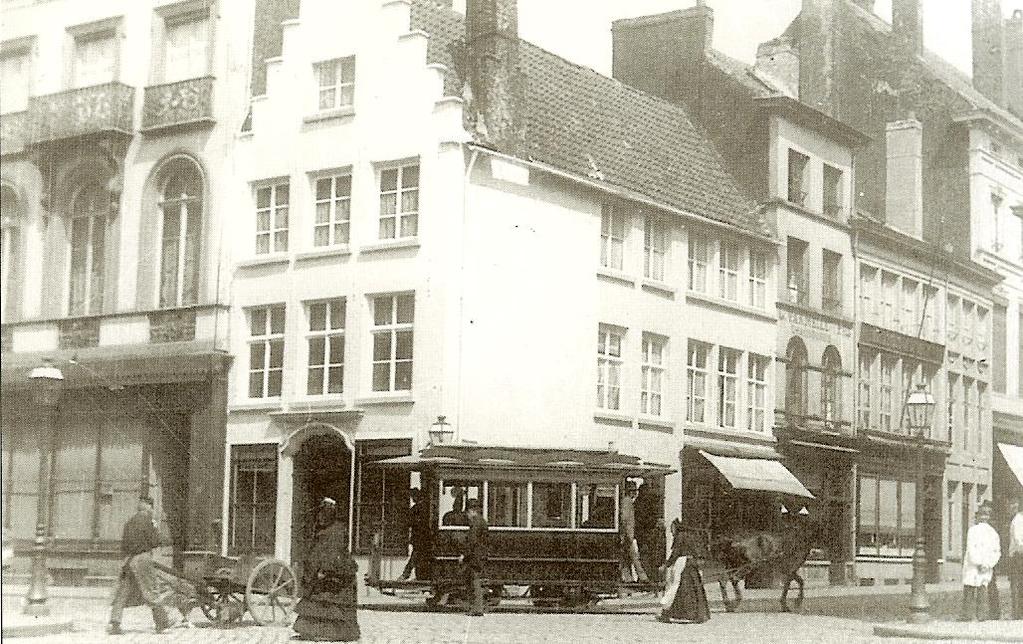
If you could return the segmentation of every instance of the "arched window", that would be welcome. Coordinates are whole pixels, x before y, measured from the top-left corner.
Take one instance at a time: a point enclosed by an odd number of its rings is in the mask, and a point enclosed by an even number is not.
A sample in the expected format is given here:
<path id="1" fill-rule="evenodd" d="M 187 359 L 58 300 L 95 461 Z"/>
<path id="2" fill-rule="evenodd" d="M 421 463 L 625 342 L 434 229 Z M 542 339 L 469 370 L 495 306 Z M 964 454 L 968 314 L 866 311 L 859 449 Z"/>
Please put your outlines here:
<path id="1" fill-rule="evenodd" d="M 2 250 L 0 250 L 0 261 L 2 261 L 0 293 L 0 316 L 5 322 L 12 318 L 17 304 L 17 296 L 20 290 L 20 282 L 19 269 L 21 257 L 21 242 L 22 238 L 20 201 L 14 188 L 3 184 L 0 188 L 0 225 L 2 225 Z"/>
<path id="2" fill-rule="evenodd" d="M 159 307 L 171 307 L 197 303 L 202 217 L 202 177 L 195 162 L 184 157 L 178 157 L 169 162 L 162 174 L 164 181 L 159 203 L 161 214 L 161 236 L 159 302 Z"/>
<path id="3" fill-rule="evenodd" d="M 841 415 L 841 358 L 837 349 L 833 346 L 828 346 L 824 352 L 822 362 L 822 415 L 825 421 L 835 422 L 839 420 Z"/>
<path id="4" fill-rule="evenodd" d="M 69 305 L 69 315 L 85 315 L 101 313 L 103 305 L 106 244 L 110 207 L 110 196 L 108 191 L 101 183 L 90 183 L 83 186 L 77 193 L 72 201 L 70 239 Z"/>
<path id="5" fill-rule="evenodd" d="M 786 415 L 790 424 L 803 425 L 807 411 L 807 394 L 808 390 L 807 369 L 807 349 L 800 338 L 794 337 L 789 341 L 786 353 Z"/>

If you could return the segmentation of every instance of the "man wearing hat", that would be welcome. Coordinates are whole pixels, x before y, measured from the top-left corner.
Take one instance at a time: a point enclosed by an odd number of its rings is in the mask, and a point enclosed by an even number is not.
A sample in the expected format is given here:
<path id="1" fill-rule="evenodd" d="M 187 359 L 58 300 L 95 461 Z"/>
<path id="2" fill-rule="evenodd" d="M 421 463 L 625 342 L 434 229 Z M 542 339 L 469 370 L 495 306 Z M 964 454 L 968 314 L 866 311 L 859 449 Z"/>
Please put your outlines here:
<path id="1" fill-rule="evenodd" d="M 638 489 L 636 483 L 631 480 L 626 480 L 624 494 L 621 502 L 619 532 L 622 551 L 620 569 L 622 581 L 630 582 L 634 581 L 633 572 L 635 573 L 635 580 L 646 583 L 648 578 L 640 559 L 636 538 L 635 515 L 635 501 L 638 495 Z"/>
<path id="2" fill-rule="evenodd" d="M 962 581 L 963 585 L 963 597 L 959 621 L 971 621 L 981 618 L 980 606 L 986 589 L 988 604 L 988 617 L 994 619 L 999 618 L 999 608 L 997 604 L 997 590 L 989 585 L 993 583 L 993 569 L 1000 559 L 1001 551 L 999 535 L 989 523 L 991 516 L 991 509 L 989 503 L 983 502 L 976 512 L 976 523 L 968 530 L 963 561 Z"/>
<path id="3" fill-rule="evenodd" d="M 488 525 L 482 514 L 482 506 L 479 499 L 468 499 L 466 506 L 466 519 L 469 527 L 461 560 L 468 589 L 472 592 L 472 603 L 468 616 L 482 616 L 484 607 L 482 582 L 482 578 L 487 556 Z"/>

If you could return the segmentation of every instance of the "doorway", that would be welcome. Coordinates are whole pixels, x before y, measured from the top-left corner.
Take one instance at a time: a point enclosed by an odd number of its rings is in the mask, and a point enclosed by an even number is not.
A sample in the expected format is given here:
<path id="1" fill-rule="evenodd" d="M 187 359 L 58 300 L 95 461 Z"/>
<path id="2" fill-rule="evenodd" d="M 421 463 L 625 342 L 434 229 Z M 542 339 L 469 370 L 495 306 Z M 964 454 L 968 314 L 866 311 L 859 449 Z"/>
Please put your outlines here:
<path id="1" fill-rule="evenodd" d="M 301 580 L 302 564 L 312 545 L 315 534 L 315 521 L 320 502 L 326 496 L 337 502 L 338 519 L 346 524 L 346 530 L 350 528 L 352 455 L 346 444 L 340 437 L 332 435 L 313 435 L 305 439 L 294 459 L 292 517 L 292 561 Z"/>

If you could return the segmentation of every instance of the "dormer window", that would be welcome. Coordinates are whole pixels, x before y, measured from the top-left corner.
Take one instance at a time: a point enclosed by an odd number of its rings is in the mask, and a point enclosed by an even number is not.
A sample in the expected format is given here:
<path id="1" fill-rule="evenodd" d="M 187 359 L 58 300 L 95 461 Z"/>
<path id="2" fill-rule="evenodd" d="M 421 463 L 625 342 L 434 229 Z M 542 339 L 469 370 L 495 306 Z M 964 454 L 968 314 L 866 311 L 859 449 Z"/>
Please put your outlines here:
<path id="1" fill-rule="evenodd" d="M 348 108 L 352 108 L 354 97 L 355 71 L 355 56 L 346 57 L 322 62 L 315 65 L 315 70 L 318 81 L 318 110 L 323 111 Z"/>
<path id="2" fill-rule="evenodd" d="M 809 157 L 794 150 L 790 149 L 788 153 L 788 183 L 787 200 L 801 206 L 805 206 L 808 195 L 808 183 L 806 175 L 807 169 L 809 165 Z"/>

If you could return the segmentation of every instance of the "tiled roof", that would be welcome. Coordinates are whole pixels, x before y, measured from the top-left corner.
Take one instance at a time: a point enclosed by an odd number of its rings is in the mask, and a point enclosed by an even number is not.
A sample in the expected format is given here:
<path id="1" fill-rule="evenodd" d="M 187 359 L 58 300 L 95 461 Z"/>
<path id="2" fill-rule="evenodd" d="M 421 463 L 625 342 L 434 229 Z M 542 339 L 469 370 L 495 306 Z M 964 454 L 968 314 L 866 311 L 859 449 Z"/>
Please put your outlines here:
<path id="1" fill-rule="evenodd" d="M 521 41 L 520 64 L 526 77 L 527 146 L 530 159 L 578 176 L 634 192 L 670 208 L 680 210 L 760 234 L 769 232 L 759 211 L 724 168 L 723 161 L 710 142 L 699 132 L 683 108 L 639 91 L 585 67 L 579 66 L 525 41 Z M 447 65 L 450 71 L 444 83 L 448 95 L 461 96 L 462 85 L 454 59 L 456 44 L 463 40 L 463 17 L 454 11 L 437 7 L 428 0 L 413 1 L 413 27 L 429 33 L 428 61 Z"/>

